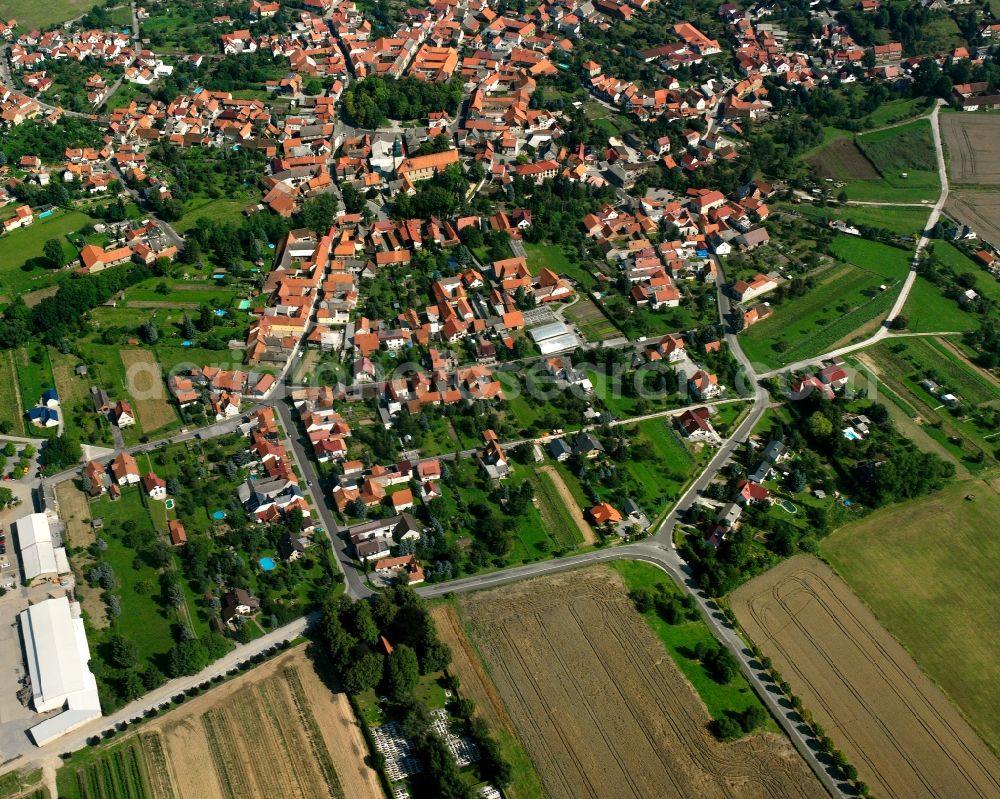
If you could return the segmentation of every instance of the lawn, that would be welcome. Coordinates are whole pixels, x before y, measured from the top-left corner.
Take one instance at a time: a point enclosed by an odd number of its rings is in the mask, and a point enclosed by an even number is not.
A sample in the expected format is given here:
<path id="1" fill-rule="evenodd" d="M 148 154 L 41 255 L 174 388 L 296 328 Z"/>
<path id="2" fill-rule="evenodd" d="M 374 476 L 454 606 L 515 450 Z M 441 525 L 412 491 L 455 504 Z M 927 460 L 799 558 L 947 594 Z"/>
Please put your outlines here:
<path id="1" fill-rule="evenodd" d="M 882 103 L 870 116 L 873 123 L 876 127 L 888 124 L 912 116 L 916 116 L 926 111 L 926 100 L 922 98 L 904 98 Z"/>
<path id="2" fill-rule="evenodd" d="M 209 21 L 199 22 L 195 20 L 188 7 L 178 9 L 167 4 L 156 6 L 150 9 L 151 17 L 142 23 L 142 35 L 150 39 L 152 45 L 156 51 L 177 49 L 183 53 L 211 52 L 213 48 L 218 46 L 218 29 L 213 27 Z"/>
<path id="3" fill-rule="evenodd" d="M 43 27 L 62 22 L 80 15 L 89 10 L 93 5 L 93 0 L 5 0 L 0 15 L 5 20 L 13 18 L 17 20 L 20 28 L 27 30 Z"/>
<path id="4" fill-rule="evenodd" d="M 537 275 L 542 268 L 548 268 L 560 275 L 568 277 L 583 288 L 592 288 L 596 282 L 592 274 L 580 265 L 570 260 L 562 246 L 555 244 L 538 244 L 524 243 L 524 247 L 527 257 L 529 268 L 533 275 Z"/>
<path id="5" fill-rule="evenodd" d="M 923 230 L 928 219 L 929 212 L 919 208 L 883 206 L 885 207 L 854 206 L 838 207 L 820 207 L 804 203 L 798 206 L 790 206 L 788 211 L 824 225 L 830 220 L 842 220 L 854 225 L 864 225 L 885 229 L 897 234 L 917 237 Z"/>
<path id="6" fill-rule="evenodd" d="M 10 424 L 10 434 L 17 436 L 25 435 L 25 421 L 18 409 L 18 384 L 14 351 L 7 350 L 0 352 L 0 423 Z"/>
<path id="7" fill-rule="evenodd" d="M 642 615 L 701 698 L 713 719 L 720 719 L 760 703 L 742 674 L 729 683 L 724 685 L 711 678 L 692 654 L 698 644 L 714 645 L 716 640 L 706 624 L 701 618 L 672 625 L 663 620 L 653 609 Z M 669 594 L 679 597 L 683 594 L 665 572 L 650 564 L 638 561 L 615 561 L 610 564 L 622 577 L 629 591 L 644 589 L 658 590 L 661 585 Z M 776 733 L 777 729 L 769 715 L 766 729 Z"/>
<path id="8" fill-rule="evenodd" d="M 238 223 L 241 219 L 243 209 L 250 205 L 252 201 L 248 195 L 246 199 L 214 199 L 201 197 L 185 201 L 183 215 L 173 226 L 179 233 L 183 233 L 194 227 L 200 217 L 207 217 L 217 222 L 225 222 Z"/>
<path id="9" fill-rule="evenodd" d="M 47 350 L 45 346 L 37 341 L 33 341 L 25 348 L 19 348 L 14 355 L 22 401 L 25 411 L 38 403 L 43 392 L 49 388 L 54 388 L 54 380 Z"/>
<path id="10" fill-rule="evenodd" d="M 177 621 L 176 613 L 170 611 L 160 595 L 159 570 L 150 565 L 122 540 L 121 529 L 126 522 L 134 525 L 141 540 L 145 541 L 159 534 L 146 504 L 153 505 L 154 500 L 145 501 L 139 487 L 123 489 L 122 498 L 113 502 L 106 496 L 91 505 L 91 517 L 103 519 L 106 531 L 99 534 L 108 545 L 101 557 L 112 566 L 117 582 L 115 592 L 121 599 L 122 613 L 113 624 L 92 636 L 93 650 L 103 660 L 110 661 L 110 647 L 106 642 L 116 633 L 129 638 L 136 645 L 140 660 L 151 660 L 166 672 L 164 658 L 174 644 L 172 628 Z M 95 608 L 88 608 L 92 615 Z"/>
<path id="11" fill-rule="evenodd" d="M 901 313 L 907 319 L 907 328 L 914 332 L 929 332 L 966 331 L 978 329 L 982 320 L 978 315 L 964 310 L 956 300 L 945 297 L 940 288 L 918 275 Z"/>
<path id="12" fill-rule="evenodd" d="M 899 248 L 849 235 L 837 235 L 831 244 L 835 257 L 886 278 L 900 280 L 904 278 L 910 269 L 911 253 Z"/>
<path id="13" fill-rule="evenodd" d="M 126 290 L 126 303 L 143 302 L 151 302 L 181 304 L 185 303 L 208 304 L 215 308 L 228 309 L 237 297 L 243 296 L 246 292 L 241 291 L 239 286 L 219 285 L 210 281 L 159 279 L 153 279 L 139 284 Z"/>
<path id="14" fill-rule="evenodd" d="M 632 477 L 637 485 L 637 493 L 633 498 L 655 525 L 658 517 L 670 503 L 676 500 L 692 475 L 696 466 L 695 458 L 673 429 L 669 419 L 655 418 L 624 427 L 632 436 L 631 456 L 622 466 Z"/>
<path id="15" fill-rule="evenodd" d="M 941 288 L 933 284 L 922 277 L 918 277 L 902 313 L 907 317 L 909 329 L 915 332 L 963 331 L 978 329 L 984 317 L 964 309 L 957 300 L 944 296 Z M 949 242 L 937 241 L 933 245 L 933 254 L 938 261 L 957 275 L 972 275 L 974 280 L 974 291 L 995 303 L 1000 302 L 1000 283 Z"/>
<path id="16" fill-rule="evenodd" d="M 242 351 L 213 350 L 196 347 L 185 348 L 180 346 L 170 346 L 158 345 L 156 349 L 157 360 L 166 375 L 179 368 L 185 368 L 193 366 L 200 367 L 211 365 L 226 369 L 237 369 L 245 367 L 244 358 Z"/>
<path id="17" fill-rule="evenodd" d="M 881 179 L 849 179 L 845 189 L 849 198 L 855 200 L 893 202 L 918 202 L 935 200 L 941 190 L 929 121 L 921 119 L 908 124 L 860 135 L 855 140 L 858 147 L 879 172 Z"/>
<path id="18" fill-rule="evenodd" d="M 847 338 L 888 311 L 896 295 L 896 285 L 909 271 L 909 255 L 905 250 L 847 235 L 840 235 L 833 240 L 832 251 L 844 263 L 830 267 L 817 275 L 817 285 L 802 296 L 787 300 L 776 306 L 771 317 L 752 326 L 741 335 L 745 352 L 755 362 L 766 365 L 790 363 L 828 350 L 840 340 Z M 884 291 L 880 290 L 882 285 L 889 287 Z"/>
<path id="19" fill-rule="evenodd" d="M 877 512 L 834 533 L 821 544 L 823 554 L 889 630 L 904 645 L 924 671 L 943 688 L 994 751 L 1000 750 L 1000 717 L 994 711 L 1000 704 L 1000 638 L 983 632 L 1000 629 L 1000 540 L 995 533 L 996 519 L 1000 517 L 1000 498 L 995 485 L 982 481 L 958 482 L 931 496 Z"/>
<path id="20" fill-rule="evenodd" d="M 676 392 L 668 394 L 664 392 L 651 393 L 645 397 L 628 396 L 624 389 L 626 385 L 634 385 L 637 372 L 627 372 L 619 376 L 606 373 L 604 369 L 593 368 L 587 370 L 587 375 L 594 387 L 594 394 L 616 419 L 625 419 L 685 405 L 688 401 L 686 395 Z"/>
<path id="21" fill-rule="evenodd" d="M 13 231 L 3 236 L 0 245 L 3 257 L 0 261 L 0 292 L 9 297 L 16 296 L 51 285 L 65 273 L 38 264 L 42 261 L 45 242 L 54 238 L 61 242 L 67 263 L 78 257 L 77 251 L 66 238 L 67 234 L 74 233 L 94 221 L 83 212 L 56 210 L 51 217 L 36 220 L 31 226 Z"/>

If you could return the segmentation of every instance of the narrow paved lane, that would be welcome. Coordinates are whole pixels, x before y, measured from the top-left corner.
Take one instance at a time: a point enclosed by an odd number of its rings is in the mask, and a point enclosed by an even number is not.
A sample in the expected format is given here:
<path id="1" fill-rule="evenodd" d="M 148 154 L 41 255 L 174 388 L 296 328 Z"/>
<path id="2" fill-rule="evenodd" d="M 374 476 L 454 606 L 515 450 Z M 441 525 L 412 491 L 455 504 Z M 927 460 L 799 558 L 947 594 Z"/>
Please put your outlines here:
<path id="1" fill-rule="evenodd" d="M 880 328 L 868 339 L 809 358 L 798 361 L 780 368 L 760 373 L 759 378 L 768 378 L 783 373 L 789 373 L 813 366 L 831 358 L 838 357 L 877 344 L 891 335 L 889 325 L 903 310 L 917 277 L 917 269 L 922 252 L 930 242 L 930 234 L 940 219 L 950 191 L 939 125 L 939 116 L 943 101 L 939 100 L 929 117 L 936 154 L 939 179 L 941 186 L 941 191 L 937 201 L 930 211 L 927 223 L 917 244 L 911 262 L 911 266 L 900 291 L 889 313 Z"/>

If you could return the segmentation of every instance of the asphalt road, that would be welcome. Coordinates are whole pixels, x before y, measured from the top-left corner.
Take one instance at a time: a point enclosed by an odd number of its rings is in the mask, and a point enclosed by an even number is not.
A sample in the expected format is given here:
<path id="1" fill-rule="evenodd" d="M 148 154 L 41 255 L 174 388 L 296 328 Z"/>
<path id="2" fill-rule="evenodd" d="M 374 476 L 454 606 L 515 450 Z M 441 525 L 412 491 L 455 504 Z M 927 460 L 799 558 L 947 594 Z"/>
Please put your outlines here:
<path id="1" fill-rule="evenodd" d="M 112 728 L 121 722 L 134 720 L 143 716 L 145 712 L 170 701 L 175 696 L 227 672 L 242 662 L 252 658 L 273 646 L 299 637 L 307 630 L 312 618 L 304 617 L 274 630 L 247 644 L 238 644 L 234 650 L 196 675 L 174 679 L 110 715 L 95 720 L 42 747 L 35 747 L 25 736 L 24 752 L 4 753 L 7 758 L 21 754 L 25 755 L 24 759 L 11 765 L 20 768 L 30 762 L 61 753 L 75 751 L 86 746 L 87 738 Z"/>
<path id="2" fill-rule="evenodd" d="M 345 577 L 347 594 L 356 599 L 370 596 L 374 591 L 365 583 L 365 575 L 357 569 L 348 550 L 348 545 L 338 534 L 339 526 L 336 521 L 336 515 L 327 503 L 326 494 L 314 462 L 304 447 L 298 434 L 298 429 L 287 402 L 275 402 L 274 406 L 288 435 L 293 454 L 307 483 L 311 482 L 314 489 L 314 504 L 327 532 L 336 556 Z"/>
<path id="3" fill-rule="evenodd" d="M 742 671 L 826 789 L 835 797 L 847 797 L 828 761 L 817 756 L 817 743 L 795 712 L 756 662 L 746 644 L 728 623 L 713 601 L 695 585 L 688 568 L 672 544 L 672 533 L 680 517 L 723 468 L 737 448 L 744 443 L 768 406 L 768 393 L 758 384 L 759 377 L 778 373 L 772 371 L 759 376 L 743 352 L 735 333 L 726 333 L 727 344 L 743 368 L 752 396 L 752 407 L 746 418 L 722 445 L 705 468 L 675 504 L 655 534 L 642 542 L 517 567 L 419 588 L 419 592 L 426 597 L 477 590 L 540 575 L 617 559 L 636 559 L 650 562 L 667 572 L 683 590 L 694 598 L 700 611 L 717 638 L 739 659 Z M 308 622 L 304 618 L 239 649 L 195 677 L 173 681 L 112 716 L 60 740 L 48 749 L 66 751 L 81 747 L 88 736 L 117 722 L 137 716 L 187 687 L 201 683 L 279 641 L 301 634 Z M 353 567 L 345 543 L 334 536 L 337 527 L 335 516 L 326 501 L 315 465 L 297 435 L 297 428 L 287 402 L 271 399 L 265 403 L 276 408 L 289 437 L 289 443 L 305 479 L 318 489 L 313 502 L 332 539 L 334 549 L 345 573 L 348 594 L 358 599 L 372 594 L 362 574 Z M 935 225 L 949 193 L 938 123 L 939 104 L 930 116 L 943 191 L 929 216 L 927 230 Z M 716 258 L 719 314 L 723 324 L 730 310 L 730 300 L 723 289 L 725 281 L 721 263 Z M 915 267 L 909 274 L 888 318 L 896 316 L 904 305 L 915 278 Z M 225 423 L 172 437 L 169 442 L 198 436 L 207 437 L 224 433 Z M 914 266 L 928 240 L 925 232 L 918 243 L 914 257 Z M 835 355 L 835 351 L 784 369 L 801 367 Z M 874 343 L 889 334 L 884 326 L 867 343 Z M 56 482 L 76 472 L 72 471 L 48 479 Z M 154 442 L 134 450 L 158 446 L 164 442 Z"/>

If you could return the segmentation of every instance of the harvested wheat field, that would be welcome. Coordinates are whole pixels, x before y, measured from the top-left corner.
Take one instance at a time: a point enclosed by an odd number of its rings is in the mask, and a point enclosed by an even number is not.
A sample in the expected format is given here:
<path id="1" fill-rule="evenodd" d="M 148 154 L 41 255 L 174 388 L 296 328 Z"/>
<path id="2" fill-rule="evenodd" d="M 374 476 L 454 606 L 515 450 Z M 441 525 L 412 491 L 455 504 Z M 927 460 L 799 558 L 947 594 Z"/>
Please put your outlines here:
<path id="1" fill-rule="evenodd" d="M 167 776 L 173 790 L 154 793 L 155 799 L 218 799 L 291 797 L 382 797 L 376 774 L 365 765 L 366 745 L 344 694 L 333 695 L 320 681 L 301 647 L 218 691 L 213 691 L 186 706 L 180 714 L 168 716 L 154 726 L 156 736 L 162 740 Z M 143 734 L 144 752 L 153 751 Z M 163 772 L 163 765 L 150 771 Z"/>
<path id="2" fill-rule="evenodd" d="M 68 766 L 59 773 L 60 796 L 99 799 L 114 793 L 105 783 L 109 774 L 118 774 L 117 762 L 125 753 L 138 764 L 129 769 L 133 789 L 120 795 L 143 799 L 313 799 L 324 796 L 339 799 L 383 799 L 376 773 L 364 763 L 368 750 L 345 695 L 332 693 L 320 680 L 301 646 L 203 695 L 142 728 L 141 732 L 99 753 L 96 759 L 78 767 Z"/>
<path id="3" fill-rule="evenodd" d="M 993 191 L 962 191 L 950 191 L 945 208 L 946 212 L 959 223 L 969 225 L 981 239 L 996 247 L 1000 247 L 1000 193 Z"/>
<path id="4" fill-rule="evenodd" d="M 764 732 L 732 744 L 721 744 L 708 732 L 709 713 L 652 631 L 631 604 L 620 576 L 608 568 L 598 567 L 524 581 L 516 585 L 479 592 L 461 598 L 462 612 L 468 616 L 471 633 L 513 722 L 552 799 L 682 797 L 819 797 L 825 792 L 787 740 Z"/>
<path id="5" fill-rule="evenodd" d="M 950 179 L 958 184 L 1000 185 L 1000 116 L 993 114 L 963 113 L 959 114 L 941 114 L 940 119 L 942 138 L 948 154 L 948 171 Z"/>
<path id="6" fill-rule="evenodd" d="M 536 770 L 524 749 L 513 723 L 491 679 L 465 633 L 454 604 L 435 604 L 430 611 L 441 640 L 449 646 L 452 652 L 452 661 L 447 670 L 459 678 L 462 695 L 475 702 L 478 714 L 484 718 L 500 743 L 506 758 L 512 767 L 512 782 L 505 789 L 505 795 L 510 799 L 543 799 L 546 795 Z"/>
<path id="7" fill-rule="evenodd" d="M 168 401 L 160 367 L 151 351 L 136 349 L 120 351 L 120 356 L 125 369 L 127 390 L 134 400 L 134 408 L 144 432 L 149 433 L 176 421 L 177 417 L 173 407 Z"/>
<path id="8" fill-rule="evenodd" d="M 902 798 L 937 797 L 944 799 L 1000 796 L 1000 763 L 940 691 L 840 578 L 816 558 L 800 556 L 790 559 L 735 591 L 731 603 L 742 625 L 800 697 L 877 796 Z"/>

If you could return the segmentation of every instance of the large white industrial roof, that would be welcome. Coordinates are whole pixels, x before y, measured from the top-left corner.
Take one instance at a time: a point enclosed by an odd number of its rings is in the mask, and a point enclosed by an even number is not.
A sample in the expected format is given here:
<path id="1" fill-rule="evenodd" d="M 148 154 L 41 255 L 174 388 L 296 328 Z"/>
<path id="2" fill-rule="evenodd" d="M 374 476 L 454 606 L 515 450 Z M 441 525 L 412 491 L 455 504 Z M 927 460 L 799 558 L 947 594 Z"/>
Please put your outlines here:
<path id="1" fill-rule="evenodd" d="M 96 681 L 89 668 L 90 655 L 83 621 L 80 617 L 78 604 L 70 602 L 66 595 L 48 599 L 30 606 L 19 614 L 30 675 L 35 710 L 41 713 L 66 707 L 66 712 L 53 717 L 32 728 L 32 736 L 39 745 L 77 726 L 101 715 Z"/>
<path id="2" fill-rule="evenodd" d="M 15 521 L 22 568 L 27 581 L 41 575 L 68 573 L 69 567 L 65 551 L 62 547 L 54 548 L 47 516 L 42 513 L 33 513 Z"/>

